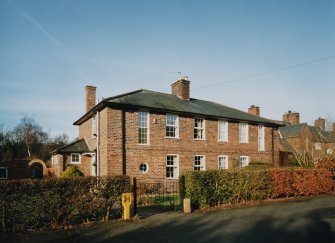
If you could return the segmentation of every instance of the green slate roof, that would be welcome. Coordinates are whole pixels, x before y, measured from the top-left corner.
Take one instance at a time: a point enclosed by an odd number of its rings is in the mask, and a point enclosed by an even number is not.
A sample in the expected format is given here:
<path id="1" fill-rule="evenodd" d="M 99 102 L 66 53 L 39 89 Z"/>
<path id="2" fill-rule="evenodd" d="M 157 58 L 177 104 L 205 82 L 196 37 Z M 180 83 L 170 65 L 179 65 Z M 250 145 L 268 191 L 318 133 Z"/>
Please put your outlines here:
<path id="1" fill-rule="evenodd" d="M 302 123 L 300 124 L 293 125 L 289 125 L 282 127 L 280 127 L 279 130 L 280 133 L 283 138 L 288 138 L 297 137 L 299 136 L 302 129 L 306 126 L 307 126 L 307 123 Z"/>
<path id="2" fill-rule="evenodd" d="M 78 140 L 70 144 L 66 145 L 51 152 L 53 154 L 74 153 L 78 153 L 92 152 L 94 152 L 90 150 L 87 144 L 85 139 L 80 139 L 82 140 Z"/>
<path id="3" fill-rule="evenodd" d="M 91 110 L 102 108 L 100 103 L 104 103 L 105 106 L 114 107 L 133 107 L 151 110 L 170 112 L 184 114 L 196 115 L 204 117 L 223 118 L 240 121 L 259 123 L 272 126 L 281 126 L 281 124 L 272 120 L 252 115 L 248 113 L 226 106 L 213 102 L 191 98 L 190 100 L 184 100 L 173 95 L 142 89 L 133 92 L 105 99 L 101 102 L 94 108 Z M 89 115 L 87 114 L 74 123 L 74 125 L 79 125 L 93 114 Z"/>

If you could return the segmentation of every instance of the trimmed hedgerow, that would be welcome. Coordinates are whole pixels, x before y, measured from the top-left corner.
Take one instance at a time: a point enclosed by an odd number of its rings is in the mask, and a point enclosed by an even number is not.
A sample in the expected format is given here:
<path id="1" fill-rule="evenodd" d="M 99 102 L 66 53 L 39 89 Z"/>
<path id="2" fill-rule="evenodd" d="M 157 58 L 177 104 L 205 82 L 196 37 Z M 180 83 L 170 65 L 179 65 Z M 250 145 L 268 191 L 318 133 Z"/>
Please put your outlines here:
<path id="1" fill-rule="evenodd" d="M 73 225 L 89 220 L 108 220 L 113 206 L 120 199 L 122 192 L 130 192 L 130 182 L 129 177 L 115 176 L 117 177 L 95 178 L 96 177 L 37 180 L 22 180 L 0 181 L 0 226 L 3 231 L 8 230 L 16 230 L 17 225 L 19 229 L 31 229 L 45 227 L 55 227 Z"/>
<path id="2" fill-rule="evenodd" d="M 315 195 L 323 194 L 331 192 L 332 188 L 331 172 L 325 170 L 305 169 L 294 170 L 278 169 L 270 169 L 268 170 L 227 170 L 205 171 L 193 171 L 185 173 L 185 195 L 191 199 L 192 207 L 197 208 L 202 207 L 213 206 L 221 204 L 246 202 L 247 201 L 255 201 L 285 197 L 293 197 Z"/>

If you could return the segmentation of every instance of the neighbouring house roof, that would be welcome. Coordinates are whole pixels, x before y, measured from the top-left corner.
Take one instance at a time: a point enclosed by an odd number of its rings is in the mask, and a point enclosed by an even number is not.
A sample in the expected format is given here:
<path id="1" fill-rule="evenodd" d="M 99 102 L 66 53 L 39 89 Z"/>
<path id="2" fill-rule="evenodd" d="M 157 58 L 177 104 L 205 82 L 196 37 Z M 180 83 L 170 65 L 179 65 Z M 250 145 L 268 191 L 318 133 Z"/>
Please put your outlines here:
<path id="1" fill-rule="evenodd" d="M 217 103 L 213 102 L 190 98 L 190 100 L 184 100 L 173 95 L 142 89 L 136 91 L 108 98 L 103 100 L 90 111 L 74 123 L 74 125 L 79 125 L 91 117 L 98 110 L 100 110 L 107 106 L 109 107 L 145 109 L 165 112 L 169 112 L 199 116 L 207 117 L 229 119 L 227 120 L 244 121 L 254 123 L 259 123 L 270 126 L 278 127 L 283 125 L 278 122 L 261 117 L 252 115 L 248 113 Z"/>
<path id="2" fill-rule="evenodd" d="M 85 153 L 94 152 L 90 150 L 87 144 L 85 139 L 80 139 L 82 140 L 78 140 L 70 144 L 66 145 L 51 152 L 53 154 L 57 154 L 74 153 Z"/>
<path id="3" fill-rule="evenodd" d="M 313 126 L 307 125 L 307 123 L 300 123 L 302 124 L 284 126 L 279 128 L 279 133 L 280 131 L 281 138 L 288 138 L 299 137 L 301 133 L 301 131 L 305 126 L 309 130 L 312 136 L 312 141 L 314 142 L 329 143 L 334 143 L 335 141 L 335 134 L 332 132 L 325 131 L 317 127 Z"/>
<path id="4" fill-rule="evenodd" d="M 300 134 L 302 129 L 307 126 L 307 123 L 300 123 L 302 124 L 291 125 L 280 127 L 279 130 L 281 137 L 282 138 L 289 138 L 298 137 Z"/>

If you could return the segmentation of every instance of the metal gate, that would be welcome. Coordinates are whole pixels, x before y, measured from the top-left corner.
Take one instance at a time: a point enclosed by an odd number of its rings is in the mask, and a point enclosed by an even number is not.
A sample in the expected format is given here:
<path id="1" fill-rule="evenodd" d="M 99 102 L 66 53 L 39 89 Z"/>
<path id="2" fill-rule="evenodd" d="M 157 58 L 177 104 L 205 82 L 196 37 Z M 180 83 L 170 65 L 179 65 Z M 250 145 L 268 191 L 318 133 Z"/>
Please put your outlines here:
<path id="1" fill-rule="evenodd" d="M 181 203 L 179 185 L 179 181 L 167 182 L 160 182 L 150 183 L 138 180 L 135 177 L 133 180 L 134 204 L 134 214 L 138 213 L 137 212 L 138 208 L 148 208 L 148 207 L 152 208 L 168 210 L 181 210 Z"/>

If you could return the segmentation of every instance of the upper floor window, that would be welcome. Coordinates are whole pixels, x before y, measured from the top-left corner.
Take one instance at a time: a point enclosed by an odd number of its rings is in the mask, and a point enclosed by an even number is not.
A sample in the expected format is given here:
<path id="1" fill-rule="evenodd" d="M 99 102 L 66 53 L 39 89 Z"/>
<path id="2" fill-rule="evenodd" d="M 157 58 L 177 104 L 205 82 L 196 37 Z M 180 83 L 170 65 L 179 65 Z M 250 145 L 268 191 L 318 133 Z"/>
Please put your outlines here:
<path id="1" fill-rule="evenodd" d="M 248 143 L 248 124 L 246 123 L 240 123 L 239 126 L 239 142 L 242 143 Z"/>
<path id="2" fill-rule="evenodd" d="M 179 174 L 179 166 L 178 155 L 167 155 L 166 158 L 166 177 L 169 178 L 178 178 Z"/>
<path id="3" fill-rule="evenodd" d="M 226 155 L 220 155 L 218 158 L 218 169 L 228 169 L 228 156 Z"/>
<path id="4" fill-rule="evenodd" d="M 179 136 L 178 119 L 178 115 L 171 114 L 167 114 L 166 117 L 166 137 L 171 138 L 178 138 Z"/>
<path id="5" fill-rule="evenodd" d="M 96 137 L 97 135 L 97 123 L 96 116 L 93 116 L 92 119 L 92 138 Z"/>
<path id="6" fill-rule="evenodd" d="M 205 120 L 201 118 L 195 118 L 194 121 L 194 139 L 198 139 L 202 140 L 205 139 Z"/>
<path id="7" fill-rule="evenodd" d="M 149 144 L 149 113 L 147 112 L 138 112 L 138 143 L 141 144 Z"/>
<path id="8" fill-rule="evenodd" d="M 264 151 L 265 149 L 265 132 L 264 132 L 265 130 L 263 125 L 259 125 L 258 128 L 258 150 L 260 151 Z"/>
<path id="9" fill-rule="evenodd" d="M 219 120 L 218 123 L 218 139 L 219 141 L 223 141 L 227 142 L 228 140 L 228 122 L 226 121 Z"/>
<path id="10" fill-rule="evenodd" d="M 8 179 L 8 168 L 6 167 L 0 167 L 0 179 Z"/>
<path id="11" fill-rule="evenodd" d="M 195 155 L 194 166 L 194 170 L 199 170 L 204 171 L 205 169 L 205 156 L 201 155 L 197 155 L 196 157 Z"/>
<path id="12" fill-rule="evenodd" d="M 78 153 L 72 153 L 71 156 L 71 163 L 81 163 L 80 156 L 80 154 Z"/>
<path id="13" fill-rule="evenodd" d="M 240 168 L 246 167 L 249 163 L 249 156 L 240 156 L 240 158 L 239 162 Z"/>

